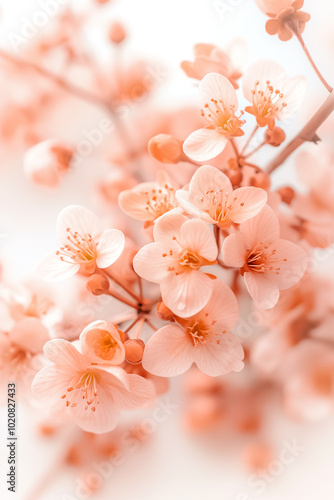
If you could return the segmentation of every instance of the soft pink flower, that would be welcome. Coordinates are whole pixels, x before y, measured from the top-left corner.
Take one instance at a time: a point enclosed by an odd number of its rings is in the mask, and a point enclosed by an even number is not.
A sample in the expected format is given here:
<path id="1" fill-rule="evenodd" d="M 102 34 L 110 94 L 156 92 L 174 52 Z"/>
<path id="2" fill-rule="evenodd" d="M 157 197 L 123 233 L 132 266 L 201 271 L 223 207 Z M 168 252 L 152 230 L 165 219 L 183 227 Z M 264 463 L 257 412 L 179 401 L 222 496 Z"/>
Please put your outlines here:
<path id="1" fill-rule="evenodd" d="M 93 363 L 113 365 L 119 365 L 125 360 L 125 349 L 120 334 L 122 334 L 116 326 L 106 321 L 98 320 L 88 325 L 83 331 L 80 336 L 81 346 L 82 353 Z"/>
<path id="2" fill-rule="evenodd" d="M 296 112 L 302 104 L 306 91 L 306 80 L 304 76 L 288 77 L 283 67 L 274 61 L 267 59 L 260 59 L 249 66 L 243 77 L 242 84 L 244 97 L 253 104 L 245 108 L 248 113 L 252 114 L 256 117 L 257 123 L 260 127 L 268 126 L 269 128 L 273 129 L 275 125 L 275 120 L 281 121 L 287 118 Z"/>
<path id="3" fill-rule="evenodd" d="M 63 407 L 63 413 L 72 419 L 83 429 L 88 432 L 99 433 L 105 433 L 115 428 L 117 424 L 120 410 L 128 410 L 138 408 L 146 405 L 150 402 L 153 392 L 151 384 L 141 377 L 136 375 L 128 375 L 122 368 L 103 365 L 92 364 L 89 358 L 80 353 L 73 344 L 65 340 L 60 339 L 49 341 L 44 347 L 44 353 L 52 364 L 42 369 L 36 376 L 32 385 L 33 392 L 39 397 L 48 401 L 52 408 L 59 410 Z"/>
<path id="4" fill-rule="evenodd" d="M 275 16 L 279 14 L 284 10 L 289 8 L 293 4 L 295 0 L 255 0 L 256 3 L 261 10 L 265 13 L 272 16 Z"/>
<path id="5" fill-rule="evenodd" d="M 214 264 L 217 256 L 217 246 L 211 228 L 201 220 L 197 219 L 190 220 L 180 214 L 173 211 L 158 219 L 154 226 L 153 234 L 155 242 L 147 245 L 140 249 L 134 259 L 134 269 L 140 276 L 149 281 L 160 284 L 162 298 L 167 307 L 180 316 L 185 317 L 195 314 L 205 306 L 211 296 L 212 288 L 212 280 L 199 269 L 203 266 Z"/>
<path id="6" fill-rule="evenodd" d="M 65 174 L 69 169 L 74 152 L 73 148 L 56 139 L 50 139 L 34 145 L 25 153 L 23 165 L 25 175 L 35 183 L 47 187 L 56 187 L 60 182 Z"/>
<path id="7" fill-rule="evenodd" d="M 9 333 L 0 332 L 0 379 L 6 384 L 13 381 L 21 385 L 24 389 L 22 394 L 24 394 L 25 390 L 29 390 L 30 383 L 37 372 L 43 365 L 43 360 L 41 355 L 43 352 L 43 346 L 50 338 L 47 328 L 43 325 L 39 319 L 31 317 L 20 320 L 14 326 Z"/>
<path id="8" fill-rule="evenodd" d="M 59 250 L 49 255 L 39 264 L 38 271 L 41 277 L 49 281 L 57 281 L 70 277 L 80 270 L 90 274 L 94 272 L 95 268 L 106 268 L 115 262 L 121 254 L 124 248 L 125 240 L 123 233 L 116 229 L 112 229 L 104 231 L 98 218 L 91 212 L 85 208 L 73 205 L 67 207 L 58 215 L 57 226 L 58 239 L 62 245 Z"/>
<path id="9" fill-rule="evenodd" d="M 197 314 L 189 318 L 184 319 L 178 318 L 179 325 L 173 324 L 162 327 L 153 335 L 146 345 L 143 360 L 143 367 L 149 372 L 159 376 L 175 376 L 186 372 L 194 362 L 201 371 L 211 376 L 217 376 L 233 371 L 240 371 L 244 365 L 242 361 L 244 355 L 242 347 L 238 338 L 228 330 L 232 329 L 238 319 L 238 307 L 236 299 L 230 288 L 219 280 L 215 280 L 211 297 L 206 306 Z"/>
<path id="10" fill-rule="evenodd" d="M 265 206 L 257 216 L 240 225 L 239 233 L 229 235 L 223 243 L 222 252 L 224 263 L 229 266 L 241 268 L 241 272 L 244 277 L 246 286 L 254 301 L 266 309 L 273 307 L 279 299 L 279 291 L 289 288 L 299 281 L 305 272 L 307 265 L 307 254 L 301 247 L 287 240 L 279 239 L 280 229 L 278 220 L 274 212 L 269 206 Z"/>
<path id="11" fill-rule="evenodd" d="M 187 76 L 200 80 L 204 78 L 209 73 L 218 73 L 228 78 L 234 87 L 238 88 L 237 80 L 241 77 L 241 69 L 245 58 L 246 50 L 246 45 L 243 39 L 235 39 L 227 46 L 225 51 L 211 44 L 205 44 L 201 43 L 194 46 L 195 60 L 192 62 L 188 61 L 184 61 L 181 63 L 181 67 Z"/>
<path id="12" fill-rule="evenodd" d="M 141 183 L 131 189 L 121 192 L 118 199 L 119 204 L 121 208 L 125 213 L 138 220 L 149 223 L 154 222 L 157 218 L 176 207 L 177 205 L 175 194 L 176 187 L 171 181 L 169 177 L 164 171 L 160 171 L 156 182 L 149 182 Z"/>
<path id="13" fill-rule="evenodd" d="M 176 197 L 180 205 L 187 213 L 198 217 L 209 223 L 216 224 L 222 228 L 226 228 L 230 227 L 231 223 L 241 223 L 257 215 L 267 202 L 267 194 L 264 190 L 254 187 L 244 187 L 234 190 L 230 181 L 226 175 L 216 168 L 208 165 L 204 165 L 198 169 L 191 179 L 188 190 L 184 189 L 177 191 Z"/>
<path id="14" fill-rule="evenodd" d="M 334 408 L 334 350 L 328 343 L 314 340 L 304 340 L 290 352 L 286 358 L 286 362 L 281 368 L 280 372 L 283 382 L 283 390 L 285 406 L 288 412 L 294 417 L 309 420 L 318 420 L 333 414 Z"/>
<path id="15" fill-rule="evenodd" d="M 243 121 L 235 115 L 238 107 L 238 101 L 236 93 L 232 85 L 228 79 L 217 73 L 211 73 L 203 78 L 199 85 L 200 99 L 203 107 L 201 111 L 202 115 L 207 121 L 207 126 L 192 133 L 185 141 L 183 147 L 185 154 L 190 158 L 196 161 L 204 161 L 209 160 L 219 155 L 224 149 L 227 144 L 227 137 L 241 136 L 245 133 L 239 128 L 243 125 Z"/>

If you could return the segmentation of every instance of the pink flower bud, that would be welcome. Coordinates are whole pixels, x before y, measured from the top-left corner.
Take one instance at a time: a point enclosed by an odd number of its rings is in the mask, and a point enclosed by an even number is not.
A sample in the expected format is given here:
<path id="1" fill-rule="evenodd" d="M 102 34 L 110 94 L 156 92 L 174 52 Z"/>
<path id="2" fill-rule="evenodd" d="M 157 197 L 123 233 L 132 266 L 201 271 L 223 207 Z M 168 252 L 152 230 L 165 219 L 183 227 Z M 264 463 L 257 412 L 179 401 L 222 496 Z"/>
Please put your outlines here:
<path id="1" fill-rule="evenodd" d="M 114 22 L 110 27 L 109 32 L 109 40 L 114 43 L 118 44 L 122 43 L 125 39 L 127 34 L 125 29 L 123 25 L 122 24 L 118 22 Z"/>
<path id="2" fill-rule="evenodd" d="M 74 152 L 72 148 L 56 139 L 49 139 L 35 145 L 28 150 L 25 155 L 23 165 L 24 171 L 27 177 L 31 179 L 35 183 L 47 187 L 55 187 L 59 184 L 67 170 L 69 169 L 71 160 Z"/>
<path id="3" fill-rule="evenodd" d="M 140 363 L 142 360 L 144 352 L 145 346 L 144 342 L 142 340 L 138 339 L 129 339 L 124 343 L 125 351 L 125 357 L 128 362 L 134 364 Z"/>
<path id="4" fill-rule="evenodd" d="M 102 295 L 108 291 L 109 289 L 109 281 L 106 276 L 101 275 L 97 274 L 93 274 L 88 280 L 86 286 L 86 287 L 92 294 L 97 296 Z"/>
<path id="5" fill-rule="evenodd" d="M 158 134 L 152 138 L 149 142 L 148 147 L 149 152 L 152 156 L 155 159 L 162 163 L 172 164 L 180 162 L 184 156 L 182 148 L 182 142 L 177 139 L 171 135 L 167 134 Z"/>

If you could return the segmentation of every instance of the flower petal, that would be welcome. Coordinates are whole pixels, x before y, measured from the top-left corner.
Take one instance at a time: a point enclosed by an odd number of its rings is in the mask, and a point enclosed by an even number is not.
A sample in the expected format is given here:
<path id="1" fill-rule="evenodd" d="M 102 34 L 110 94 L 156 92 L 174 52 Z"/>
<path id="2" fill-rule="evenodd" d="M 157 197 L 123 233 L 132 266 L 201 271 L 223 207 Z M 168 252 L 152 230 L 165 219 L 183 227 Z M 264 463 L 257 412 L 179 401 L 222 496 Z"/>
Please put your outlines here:
<path id="1" fill-rule="evenodd" d="M 225 374 L 233 371 L 238 372 L 243 369 L 244 365 L 242 361 L 244 357 L 244 352 L 239 339 L 235 335 L 229 332 L 216 337 L 219 344 L 214 341 L 199 345 L 195 350 L 195 363 L 202 372 L 213 377 Z"/>
<path id="2" fill-rule="evenodd" d="M 151 338 L 146 345 L 143 358 L 143 367 L 150 373 L 160 376 L 166 377 L 180 375 L 189 369 L 194 360 L 194 348 L 190 337 L 179 325 L 168 325 L 159 329 Z"/>
<path id="3" fill-rule="evenodd" d="M 279 298 L 279 290 L 277 285 L 274 279 L 270 276 L 263 274 L 252 272 L 246 272 L 244 275 L 245 283 L 249 293 L 253 299 L 258 305 L 264 309 L 269 309 L 275 306 Z"/>
<path id="4" fill-rule="evenodd" d="M 210 104 L 212 99 L 217 100 L 219 103 L 221 100 L 224 106 L 229 111 L 232 106 L 234 109 L 234 113 L 238 107 L 238 102 L 237 95 L 233 86 L 229 80 L 221 74 L 215 73 L 211 73 L 206 75 L 200 83 L 199 88 L 200 97 L 202 106 L 205 106 L 205 104 Z"/>
<path id="5" fill-rule="evenodd" d="M 219 155 L 224 149 L 227 144 L 227 140 L 224 134 L 220 133 L 218 130 L 209 128 L 202 128 L 192 133 L 183 143 L 183 150 L 186 155 L 193 160 L 200 162 L 209 160 Z"/>
<path id="6" fill-rule="evenodd" d="M 246 237 L 247 243 L 251 248 L 260 242 L 269 241 L 275 241 L 279 239 L 280 227 L 278 219 L 273 209 L 266 205 L 260 212 L 258 215 L 240 225 L 240 232 Z"/>
<path id="7" fill-rule="evenodd" d="M 97 256 L 96 263 L 99 268 L 105 268 L 113 264 L 120 256 L 123 251 L 125 244 L 125 238 L 124 234 L 120 231 L 116 229 L 109 229 L 111 230 L 104 231 L 98 243 L 97 250 Z"/>
<path id="8" fill-rule="evenodd" d="M 74 275 L 80 269 L 80 265 L 63 261 L 60 257 L 56 252 L 53 252 L 45 257 L 44 257 L 37 267 L 36 271 L 39 276 L 43 279 L 47 281 L 53 282 L 62 280 L 70 277 Z"/>
<path id="9" fill-rule="evenodd" d="M 192 219 L 187 221 L 182 225 L 180 233 L 180 243 L 182 247 L 190 249 L 203 258 L 209 261 L 214 261 L 217 257 L 217 253 L 218 251 L 214 235 L 213 234 L 212 227 L 208 226 L 204 221 L 197 219 Z"/>
<path id="10" fill-rule="evenodd" d="M 96 215 L 89 210 L 83 207 L 75 205 L 71 205 L 63 209 L 60 213 L 57 220 L 57 233 L 59 241 L 63 244 L 67 243 L 68 232 L 67 229 L 70 228 L 72 232 L 78 232 L 83 237 L 90 234 L 94 240 L 99 237 L 103 230 L 102 224 Z"/>
<path id="11" fill-rule="evenodd" d="M 174 264 L 174 257 L 172 257 L 168 254 L 166 254 L 166 247 L 160 243 L 151 243 L 141 248 L 135 256 L 133 260 L 133 265 L 137 274 L 143 278 L 154 283 L 159 283 L 168 278 L 169 274 L 168 268 Z"/>
<path id="12" fill-rule="evenodd" d="M 253 95 L 252 91 L 255 90 L 256 83 L 258 83 L 257 88 L 260 91 L 265 91 L 267 87 L 267 80 L 275 89 L 277 88 L 281 90 L 280 87 L 286 76 L 285 69 L 275 61 L 268 59 L 260 59 L 253 62 L 247 69 L 244 74 L 242 81 L 243 92 L 246 99 L 251 102 L 253 101 Z"/>
<path id="13" fill-rule="evenodd" d="M 24 349 L 31 353 L 37 353 L 43 351 L 43 347 L 46 342 L 50 340 L 50 338 L 48 330 L 42 322 L 37 318 L 31 317 L 27 317 L 15 323 L 15 325 L 10 332 L 10 340 Z"/>
<path id="14" fill-rule="evenodd" d="M 146 406 L 154 399 L 155 393 L 153 384 L 141 376 L 134 374 L 127 375 L 128 383 L 128 390 L 118 387 L 117 389 L 113 388 L 113 396 L 115 405 L 121 410 L 130 410 Z"/>
<path id="15" fill-rule="evenodd" d="M 220 190 L 227 193 L 231 193 L 233 190 L 231 182 L 227 176 L 217 168 L 207 165 L 199 167 L 193 176 L 189 185 L 189 201 L 199 208 L 205 210 L 209 210 L 212 204 L 212 200 L 213 194 Z"/>
<path id="16" fill-rule="evenodd" d="M 254 187 L 242 187 L 233 191 L 233 198 L 232 207 L 229 212 L 229 216 L 230 220 L 234 222 L 239 224 L 247 220 L 256 216 L 262 209 L 265 205 L 267 201 L 267 193 L 263 189 Z"/>
<path id="17" fill-rule="evenodd" d="M 167 307 L 180 317 L 188 317 L 193 315 L 200 311 L 207 303 L 210 298 L 212 292 L 213 282 L 210 278 L 200 271 L 193 270 L 195 271 L 187 272 L 178 275 L 171 273 L 167 280 L 163 281 L 160 286 L 163 300 Z"/>
<path id="18" fill-rule="evenodd" d="M 245 263 L 247 254 L 247 241 L 243 234 L 239 233 L 228 235 L 228 237 L 224 240 L 222 247 L 222 257 L 225 265 L 232 267 L 242 268 Z"/>

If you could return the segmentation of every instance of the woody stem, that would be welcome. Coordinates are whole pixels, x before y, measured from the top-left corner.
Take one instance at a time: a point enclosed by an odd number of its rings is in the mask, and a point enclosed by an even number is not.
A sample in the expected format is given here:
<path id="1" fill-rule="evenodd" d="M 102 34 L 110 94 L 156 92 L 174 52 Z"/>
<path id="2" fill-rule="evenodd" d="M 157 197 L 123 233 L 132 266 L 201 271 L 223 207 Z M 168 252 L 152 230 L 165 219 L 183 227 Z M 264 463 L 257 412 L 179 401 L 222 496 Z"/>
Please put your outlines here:
<path id="1" fill-rule="evenodd" d="M 283 163 L 284 163 L 289 156 L 305 142 L 312 142 L 316 144 L 320 139 L 317 135 L 317 131 L 320 126 L 330 115 L 334 110 L 334 91 L 331 92 L 322 105 L 314 115 L 298 134 L 268 165 L 266 171 L 270 174 Z"/>

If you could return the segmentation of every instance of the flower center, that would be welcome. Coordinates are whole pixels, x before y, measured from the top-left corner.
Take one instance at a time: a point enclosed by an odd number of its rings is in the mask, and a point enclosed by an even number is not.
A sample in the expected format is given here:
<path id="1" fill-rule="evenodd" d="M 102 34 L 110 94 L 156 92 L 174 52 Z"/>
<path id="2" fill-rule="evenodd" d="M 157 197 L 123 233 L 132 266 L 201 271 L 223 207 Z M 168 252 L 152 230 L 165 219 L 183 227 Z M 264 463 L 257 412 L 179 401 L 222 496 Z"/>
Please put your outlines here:
<path id="1" fill-rule="evenodd" d="M 93 330 L 87 334 L 86 340 L 88 344 L 93 350 L 97 356 L 103 359 L 107 360 L 111 360 L 115 356 L 116 350 L 119 346 L 117 342 L 111 334 L 111 333 L 105 330 Z"/>
<path id="2" fill-rule="evenodd" d="M 60 256 L 60 260 L 72 264 L 76 264 L 85 265 L 88 263 L 92 263 L 96 258 L 97 253 L 96 249 L 96 245 L 90 234 L 81 235 L 77 232 L 73 232 L 70 228 L 67 228 L 67 239 L 68 243 L 60 248 L 60 249 L 55 253 Z"/>
<path id="3" fill-rule="evenodd" d="M 198 270 L 201 266 L 202 265 L 201 260 L 201 258 L 194 252 L 190 250 L 186 249 L 181 251 L 178 257 L 179 263 L 180 266 Z"/>
<path id="4" fill-rule="evenodd" d="M 229 200 L 229 194 L 222 189 L 218 189 L 220 190 L 214 191 L 215 190 L 208 191 L 204 194 L 209 198 L 210 205 L 209 209 L 205 211 L 213 220 L 217 221 L 219 226 L 225 228 L 230 227 L 231 222 L 229 219 L 229 211 L 233 208 Z M 200 202 L 204 202 L 204 197 L 202 197 Z"/>
<path id="5" fill-rule="evenodd" d="M 257 116 L 262 118 L 267 119 L 278 117 L 279 113 L 288 105 L 283 99 L 284 98 L 283 94 L 280 90 L 276 89 L 271 85 L 270 81 L 266 81 L 266 88 L 264 91 L 259 88 L 260 83 L 258 80 L 255 85 L 255 89 L 252 90 L 253 98 L 253 105 L 256 111 Z"/>
<path id="6" fill-rule="evenodd" d="M 86 405 L 85 410 L 89 408 L 94 412 L 96 411 L 96 407 L 99 403 L 98 396 L 97 386 L 99 379 L 98 375 L 88 371 L 89 372 L 80 373 L 75 377 L 71 381 L 66 393 L 60 397 L 65 400 L 66 407 L 76 407 L 80 399 L 85 400 Z"/>
<path id="7" fill-rule="evenodd" d="M 15 378 L 24 372 L 28 366 L 29 362 L 32 357 L 31 353 L 14 344 L 12 344 L 9 349 L 1 353 L 0 366 L 0 370 L 5 368 L 9 375 Z"/>
<path id="8" fill-rule="evenodd" d="M 175 207 L 175 192 L 173 188 L 166 183 L 163 188 L 153 189 L 151 193 L 147 191 L 143 194 L 145 194 L 147 198 L 145 209 L 148 214 L 152 215 L 155 219 L 159 217 L 165 213 L 171 210 Z"/>
<path id="9" fill-rule="evenodd" d="M 222 100 L 211 99 L 210 102 L 205 104 L 203 109 L 201 109 L 201 114 L 208 122 L 216 127 L 220 128 L 221 132 L 227 135 L 232 135 L 243 125 L 244 121 L 240 120 L 240 117 L 245 113 L 241 110 L 240 115 L 238 118 L 235 114 L 235 106 L 231 104 L 228 110 L 225 106 Z"/>
<path id="10" fill-rule="evenodd" d="M 251 271 L 261 273 L 271 272 L 277 275 L 281 274 L 280 273 L 280 267 L 277 267 L 278 262 L 287 262 L 286 258 L 280 259 L 276 258 L 276 249 L 270 249 L 272 243 L 270 242 L 264 243 L 260 242 L 251 250 L 247 249 L 248 254 L 245 265 L 242 269 L 241 273 L 243 276 L 244 272 Z"/>
<path id="11" fill-rule="evenodd" d="M 213 342 L 214 341 L 218 344 L 220 344 L 220 340 L 214 337 L 219 334 L 214 330 L 214 326 L 216 323 L 215 319 L 209 324 L 202 319 L 198 319 L 188 325 L 186 331 L 191 337 L 194 347 L 198 347 L 209 342 Z M 220 333 L 226 333 L 225 330 Z M 208 315 L 206 312 L 205 316 L 207 317 Z"/>

